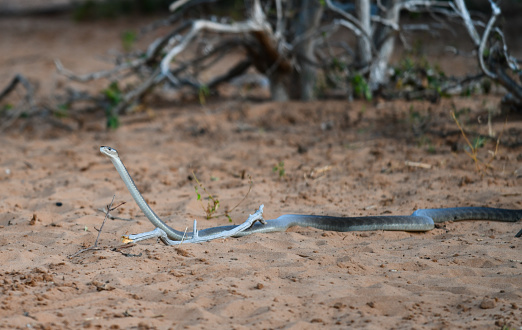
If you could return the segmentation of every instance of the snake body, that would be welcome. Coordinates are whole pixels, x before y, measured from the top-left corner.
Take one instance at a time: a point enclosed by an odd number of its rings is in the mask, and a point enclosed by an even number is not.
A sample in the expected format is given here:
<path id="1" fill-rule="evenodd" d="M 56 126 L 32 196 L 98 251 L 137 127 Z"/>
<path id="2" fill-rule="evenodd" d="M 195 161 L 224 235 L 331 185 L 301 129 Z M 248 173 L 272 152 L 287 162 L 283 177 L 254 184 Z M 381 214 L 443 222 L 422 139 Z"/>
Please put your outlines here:
<path id="1" fill-rule="evenodd" d="M 255 233 L 263 233 L 284 231 L 293 226 L 310 227 L 323 230 L 344 232 L 349 231 L 393 230 L 398 231 L 427 231 L 433 229 L 435 224 L 447 221 L 470 220 L 487 220 L 511 222 L 515 222 L 522 218 L 522 210 L 514 210 L 484 207 L 456 207 L 452 208 L 430 209 L 418 209 L 412 215 L 394 216 L 335 217 L 330 216 L 286 214 L 272 220 L 266 220 L 266 224 L 255 223 L 252 227 L 235 235 L 244 236 Z M 120 158 L 116 149 L 102 145 L 100 152 L 109 157 L 134 200 L 145 215 L 154 226 L 163 230 L 171 240 L 180 240 L 192 237 L 183 232 L 173 229 L 160 219 L 145 201 Z M 199 230 L 199 236 L 203 237 L 234 228 L 236 226 L 222 226 Z"/>

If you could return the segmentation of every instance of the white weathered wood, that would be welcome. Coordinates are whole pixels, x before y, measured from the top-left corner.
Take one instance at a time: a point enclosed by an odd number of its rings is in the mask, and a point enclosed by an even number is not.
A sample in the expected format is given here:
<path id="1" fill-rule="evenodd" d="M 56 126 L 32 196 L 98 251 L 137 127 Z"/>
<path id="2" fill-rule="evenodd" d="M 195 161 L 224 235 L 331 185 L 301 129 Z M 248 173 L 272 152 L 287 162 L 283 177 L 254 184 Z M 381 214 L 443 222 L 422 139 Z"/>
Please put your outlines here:
<path id="1" fill-rule="evenodd" d="M 159 238 L 165 245 L 178 245 L 186 243 L 198 243 L 205 242 L 217 239 L 222 239 L 231 237 L 249 228 L 257 221 L 259 221 L 264 224 L 264 220 L 262 216 L 264 205 L 261 205 L 255 213 L 250 215 L 246 221 L 230 230 L 221 232 L 203 237 L 199 237 L 197 227 L 197 221 L 194 219 L 193 234 L 191 238 L 178 241 L 169 239 L 165 231 L 159 228 L 153 230 L 148 232 L 123 236 L 124 243 L 132 243 L 153 238 Z"/>

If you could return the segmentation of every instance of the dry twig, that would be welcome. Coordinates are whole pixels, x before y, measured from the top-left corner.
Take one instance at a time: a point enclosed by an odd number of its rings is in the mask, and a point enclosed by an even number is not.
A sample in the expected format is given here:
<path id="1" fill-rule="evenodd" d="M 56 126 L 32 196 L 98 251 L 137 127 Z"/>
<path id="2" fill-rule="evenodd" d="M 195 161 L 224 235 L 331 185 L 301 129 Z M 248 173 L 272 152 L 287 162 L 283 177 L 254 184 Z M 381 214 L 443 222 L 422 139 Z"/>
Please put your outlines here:
<path id="1" fill-rule="evenodd" d="M 120 204 L 114 207 L 112 207 L 115 198 L 114 194 L 113 197 L 109 205 L 107 205 L 107 211 L 105 212 L 105 216 L 103 221 L 99 229 L 94 228 L 98 231 L 98 233 L 97 237 L 93 245 L 87 248 L 81 250 L 77 252 L 70 256 L 69 255 L 69 259 L 71 259 L 75 257 L 84 252 L 94 250 L 99 250 L 102 248 L 98 247 L 98 241 L 105 223 L 108 217 L 109 217 L 109 213 L 125 203 L 125 202 L 120 203 Z"/>
<path id="2" fill-rule="evenodd" d="M 106 213 L 108 218 L 112 220 L 132 221 L 133 221 L 133 219 L 120 217 L 119 216 L 115 216 L 107 212 L 109 211 L 105 208 L 98 208 L 98 212 L 99 211 L 103 213 Z"/>

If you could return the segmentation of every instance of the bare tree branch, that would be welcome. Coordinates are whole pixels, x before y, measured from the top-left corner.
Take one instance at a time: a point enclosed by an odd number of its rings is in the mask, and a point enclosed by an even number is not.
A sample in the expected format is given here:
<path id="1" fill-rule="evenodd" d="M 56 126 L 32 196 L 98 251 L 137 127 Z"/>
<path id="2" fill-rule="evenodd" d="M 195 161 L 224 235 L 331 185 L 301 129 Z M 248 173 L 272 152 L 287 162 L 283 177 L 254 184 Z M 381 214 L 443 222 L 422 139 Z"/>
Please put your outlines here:
<path id="1" fill-rule="evenodd" d="M 460 16 L 463 20 L 464 23 L 473 42 L 476 46 L 479 46 L 481 39 L 478 34 L 478 33 L 475 28 L 468 11 L 466 6 L 464 2 L 464 0 L 454 0 L 454 3 L 450 3 L 453 7 L 454 5 L 455 10 Z M 478 55 L 481 56 L 483 55 Z"/>
<path id="2" fill-rule="evenodd" d="M 26 90 L 25 101 L 32 105 L 34 101 L 34 89 L 30 82 L 22 75 L 20 74 L 16 74 L 7 86 L 0 93 L 0 100 L 1 100 L 15 89 L 18 84 L 21 84 Z"/>
<path id="3" fill-rule="evenodd" d="M 167 53 L 161 62 L 161 73 L 170 79 L 175 84 L 180 84 L 174 76 L 170 74 L 170 64 L 174 57 L 176 56 L 184 50 L 198 33 L 203 30 L 209 30 L 214 32 L 229 33 L 236 33 L 234 34 L 253 32 L 267 32 L 271 35 L 271 30 L 269 26 L 263 22 L 258 22 L 254 19 L 243 22 L 230 24 L 217 23 L 203 20 L 197 20 L 192 23 L 192 28 L 188 33 L 184 35 L 180 42 Z"/>
<path id="4" fill-rule="evenodd" d="M 63 65 L 59 59 L 55 59 L 55 65 L 59 73 L 70 79 L 74 81 L 83 82 L 105 78 L 109 78 L 114 75 L 124 70 L 136 68 L 142 65 L 146 62 L 146 59 L 138 59 L 130 62 L 126 62 L 111 69 L 82 75 L 78 75 L 67 69 L 63 67 Z"/>

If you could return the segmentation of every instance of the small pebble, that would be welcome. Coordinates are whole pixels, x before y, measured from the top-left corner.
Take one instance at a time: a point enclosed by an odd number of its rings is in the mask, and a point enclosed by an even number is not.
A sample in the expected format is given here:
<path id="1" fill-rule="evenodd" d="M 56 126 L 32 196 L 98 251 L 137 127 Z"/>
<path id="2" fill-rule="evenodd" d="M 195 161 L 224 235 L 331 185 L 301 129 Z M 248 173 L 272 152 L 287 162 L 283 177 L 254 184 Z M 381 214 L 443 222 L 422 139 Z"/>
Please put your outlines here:
<path id="1" fill-rule="evenodd" d="M 486 298 L 483 299 L 479 306 L 482 309 L 491 309 L 495 307 L 495 300 L 491 299 L 486 297 Z"/>

